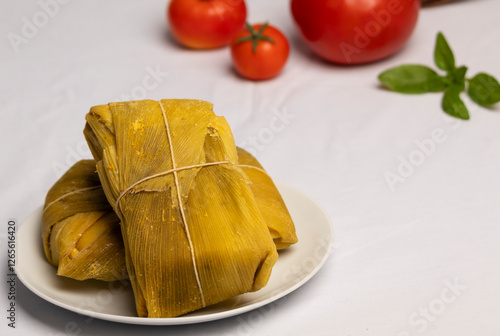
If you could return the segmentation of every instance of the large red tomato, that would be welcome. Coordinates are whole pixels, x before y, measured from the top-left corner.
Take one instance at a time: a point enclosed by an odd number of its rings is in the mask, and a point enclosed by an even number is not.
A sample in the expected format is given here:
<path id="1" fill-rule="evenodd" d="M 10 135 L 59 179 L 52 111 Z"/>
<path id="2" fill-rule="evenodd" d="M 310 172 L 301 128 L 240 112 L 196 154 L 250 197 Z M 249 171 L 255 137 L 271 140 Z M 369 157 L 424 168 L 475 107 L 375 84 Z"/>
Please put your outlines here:
<path id="1" fill-rule="evenodd" d="M 229 44 L 234 36 L 244 25 L 246 18 L 246 6 L 244 0 L 172 0 L 168 7 L 167 14 L 169 26 L 174 37 L 182 44 L 191 48 L 201 49 L 218 48 Z"/>
<path id="2" fill-rule="evenodd" d="M 342 64 L 355 64 L 371 62 L 381 59 L 393 54 L 402 48 L 411 35 L 416 24 L 420 7 L 420 0 L 291 0 L 291 6 L 292 14 L 306 43 L 315 53 L 329 61 Z"/>

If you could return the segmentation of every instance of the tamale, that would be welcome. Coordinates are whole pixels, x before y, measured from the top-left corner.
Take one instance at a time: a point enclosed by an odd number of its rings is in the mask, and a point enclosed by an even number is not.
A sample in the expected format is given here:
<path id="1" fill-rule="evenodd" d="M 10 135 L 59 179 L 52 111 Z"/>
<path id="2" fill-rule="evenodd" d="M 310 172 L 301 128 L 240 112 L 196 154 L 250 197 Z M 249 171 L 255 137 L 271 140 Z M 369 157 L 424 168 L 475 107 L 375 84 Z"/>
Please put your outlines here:
<path id="1" fill-rule="evenodd" d="M 215 116 L 211 104 L 202 100 L 147 100 L 117 103 L 93 107 L 87 115 L 84 133 L 97 165 L 99 176 L 107 198 L 120 218 L 128 271 L 133 288 L 138 315 L 150 317 L 174 317 L 265 286 L 278 256 L 273 241 L 249 187 L 247 177 L 237 164 L 237 155 L 231 131 L 224 118 Z"/>
<path id="2" fill-rule="evenodd" d="M 284 201 L 276 186 L 271 178 L 257 160 L 257 159 L 244 149 L 237 147 L 238 161 L 239 165 L 249 178 L 251 189 L 254 195 L 259 209 L 264 219 L 273 239 L 277 249 L 284 249 L 298 242 L 295 230 L 295 226 Z"/>
<path id="3" fill-rule="evenodd" d="M 124 246 L 120 233 L 119 219 L 107 201 L 99 181 L 94 160 L 83 160 L 78 162 L 67 171 L 53 186 L 49 191 L 46 197 L 42 218 L 42 238 L 46 257 L 49 262 L 58 268 L 57 274 L 79 280 L 94 279 L 109 281 L 123 279 L 128 276 L 126 271 Z"/>
<path id="4" fill-rule="evenodd" d="M 118 225 L 119 219 L 114 214 L 112 208 L 106 200 L 95 171 L 96 164 L 94 160 L 82 160 L 76 164 L 53 188 L 49 193 L 54 198 L 63 190 L 64 186 L 72 186 L 78 183 L 89 183 L 90 187 L 67 191 L 59 201 L 63 201 L 69 192 L 74 198 L 81 200 L 98 193 L 97 197 L 93 198 L 92 209 L 98 206 L 106 211 L 106 216 L 102 216 L 102 212 L 93 211 L 76 214 L 57 223 L 53 223 L 52 233 L 45 243 L 48 258 L 51 263 L 60 267 L 59 274 L 81 280 L 93 278 L 110 281 L 117 280 L 127 277 L 125 266 L 125 257 L 122 238 Z M 284 202 L 272 180 L 257 160 L 248 152 L 237 146 L 238 164 L 247 175 L 249 179 L 249 184 L 260 211 L 278 249 L 283 249 L 297 242 L 294 225 Z M 78 252 L 78 259 L 72 265 L 78 265 L 78 275 L 69 272 L 70 255 L 74 257 Z M 66 250 L 65 257 L 60 260 L 61 250 Z M 110 251 L 117 250 L 110 254 L 98 253 L 106 250 Z M 95 235 L 106 231 L 106 235 L 99 237 Z M 111 261 L 105 260 L 108 256 L 115 259 Z M 67 207 L 72 207 L 75 203 L 67 203 Z M 85 223 L 92 224 L 87 230 Z M 97 205 L 98 201 L 102 201 L 103 205 Z M 84 249 L 91 243 L 93 247 Z M 49 248 L 52 239 L 53 249 Z M 44 227 L 50 228 L 48 224 Z"/>

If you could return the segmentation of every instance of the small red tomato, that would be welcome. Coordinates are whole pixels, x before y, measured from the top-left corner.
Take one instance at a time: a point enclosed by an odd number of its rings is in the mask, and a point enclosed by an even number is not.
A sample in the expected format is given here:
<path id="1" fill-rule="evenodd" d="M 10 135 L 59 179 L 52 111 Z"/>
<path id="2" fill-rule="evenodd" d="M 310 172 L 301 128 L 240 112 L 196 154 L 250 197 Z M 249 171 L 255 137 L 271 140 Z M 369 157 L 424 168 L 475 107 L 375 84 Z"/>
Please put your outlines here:
<path id="1" fill-rule="evenodd" d="M 410 37 L 415 27 L 419 12 L 421 0 L 291 0 L 291 10 L 295 21 L 305 42 L 316 54 L 329 61 L 342 64 L 357 64 L 375 61 L 389 56 L 400 50 Z"/>
<path id="2" fill-rule="evenodd" d="M 234 65 L 238 73 L 244 77 L 254 80 L 259 80 L 268 79 L 276 76 L 283 68 L 287 60 L 289 53 L 289 44 L 287 38 L 276 28 L 265 23 L 266 24 L 258 24 L 251 26 L 247 24 L 246 28 L 240 31 L 234 39 L 231 45 L 231 52 Z"/>
<path id="3" fill-rule="evenodd" d="M 169 5 L 167 11 L 167 15 L 168 21 L 172 35 L 183 45 L 191 48 L 200 49 L 208 49 L 221 47 L 229 44 L 234 36 L 244 25 L 246 18 L 246 6 L 244 0 L 172 0 Z"/>

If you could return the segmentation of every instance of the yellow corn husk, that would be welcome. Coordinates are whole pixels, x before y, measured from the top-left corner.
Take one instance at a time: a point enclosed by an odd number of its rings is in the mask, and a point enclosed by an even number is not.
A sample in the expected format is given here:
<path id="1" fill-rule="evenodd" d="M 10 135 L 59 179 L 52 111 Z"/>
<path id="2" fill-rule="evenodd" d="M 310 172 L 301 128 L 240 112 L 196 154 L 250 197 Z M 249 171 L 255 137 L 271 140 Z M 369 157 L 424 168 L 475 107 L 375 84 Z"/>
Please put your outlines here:
<path id="1" fill-rule="evenodd" d="M 72 278 L 78 280 L 95 279 L 107 281 L 112 281 L 126 278 L 127 274 L 125 262 L 123 242 L 119 233 L 120 229 L 119 220 L 108 203 L 99 181 L 94 160 L 83 160 L 78 162 L 67 171 L 53 186 L 49 191 L 46 197 L 42 218 L 42 238 L 46 257 L 49 262 L 58 268 L 58 275 Z"/>
<path id="2" fill-rule="evenodd" d="M 247 175 L 250 181 L 250 186 L 256 200 L 259 209 L 268 227 L 277 249 L 284 249 L 298 242 L 293 221 L 282 197 L 270 176 L 267 173 L 257 160 L 257 159 L 244 149 L 237 147 L 238 160 L 239 165 Z"/>
<path id="3" fill-rule="evenodd" d="M 127 267 L 134 292 L 138 315 L 150 317 L 174 317 L 265 286 L 277 257 L 275 246 L 249 187 L 246 175 L 238 166 L 236 150 L 230 129 L 224 118 L 214 116 L 211 103 L 195 100 L 163 100 L 159 102 L 144 100 L 93 107 L 87 116 L 87 124 L 84 132 L 97 164 L 98 173 L 108 200 L 122 220 L 122 233 L 125 246 Z"/>

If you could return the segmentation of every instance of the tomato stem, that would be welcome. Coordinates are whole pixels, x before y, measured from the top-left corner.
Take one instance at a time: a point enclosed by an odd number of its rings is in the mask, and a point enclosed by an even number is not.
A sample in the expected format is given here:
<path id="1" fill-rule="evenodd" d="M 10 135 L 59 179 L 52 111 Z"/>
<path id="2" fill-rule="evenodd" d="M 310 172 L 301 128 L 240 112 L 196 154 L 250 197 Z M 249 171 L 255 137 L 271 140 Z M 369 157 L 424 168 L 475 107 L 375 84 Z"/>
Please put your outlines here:
<path id="1" fill-rule="evenodd" d="M 235 41 L 235 44 L 243 43 L 244 42 L 251 41 L 252 43 L 252 47 L 254 55 L 257 51 L 258 42 L 261 40 L 267 41 L 271 43 L 275 43 L 275 42 L 271 37 L 263 35 L 264 30 L 268 26 L 268 22 L 266 22 L 262 25 L 258 31 L 254 31 L 256 30 L 247 22 L 245 23 L 248 31 L 250 34 L 249 36 L 245 36 L 240 38 Z"/>

